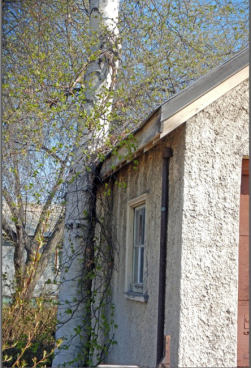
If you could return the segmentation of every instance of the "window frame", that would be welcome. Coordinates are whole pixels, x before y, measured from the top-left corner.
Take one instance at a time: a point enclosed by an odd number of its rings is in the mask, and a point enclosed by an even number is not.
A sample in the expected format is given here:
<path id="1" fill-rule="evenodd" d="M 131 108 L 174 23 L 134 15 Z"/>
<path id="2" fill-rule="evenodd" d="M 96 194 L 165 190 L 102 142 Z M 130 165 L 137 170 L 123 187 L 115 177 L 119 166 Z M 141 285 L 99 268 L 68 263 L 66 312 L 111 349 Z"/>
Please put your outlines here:
<path id="1" fill-rule="evenodd" d="M 143 302 L 147 302 L 148 298 L 147 291 L 147 280 L 146 257 L 147 239 L 148 217 L 148 193 L 146 193 L 127 202 L 127 216 L 126 239 L 126 254 L 125 277 L 125 291 L 124 296 L 128 299 Z M 144 240 L 144 248 L 143 271 L 143 284 L 139 284 L 133 283 L 133 263 L 134 241 L 135 212 L 135 208 L 145 207 L 145 217 Z"/>

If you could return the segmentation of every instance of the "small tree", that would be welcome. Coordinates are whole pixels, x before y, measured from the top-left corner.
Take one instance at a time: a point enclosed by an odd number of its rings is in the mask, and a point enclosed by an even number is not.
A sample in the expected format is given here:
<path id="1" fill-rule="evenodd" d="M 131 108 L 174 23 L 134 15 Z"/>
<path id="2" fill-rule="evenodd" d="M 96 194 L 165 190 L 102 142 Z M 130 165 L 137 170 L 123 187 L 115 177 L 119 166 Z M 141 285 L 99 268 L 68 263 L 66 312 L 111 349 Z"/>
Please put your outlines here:
<path id="1" fill-rule="evenodd" d="M 37 298 L 35 302 L 31 299 L 26 297 L 29 291 L 29 286 L 32 281 L 40 259 L 40 254 L 39 250 L 44 246 L 44 236 L 45 230 L 48 225 L 48 216 L 44 222 L 40 233 L 37 240 L 38 244 L 37 252 L 32 255 L 30 264 L 26 271 L 27 276 L 23 283 L 22 287 L 16 288 L 12 295 L 12 299 L 9 305 L 4 305 L 2 316 L 2 329 L 3 333 L 2 348 L 2 361 L 6 366 L 17 367 L 24 367 L 28 365 L 34 367 L 39 367 L 47 363 L 51 363 L 52 356 L 55 349 L 55 342 L 54 335 L 56 327 L 56 316 L 57 310 L 54 300 L 47 300 L 42 297 Z M 57 341 L 56 346 L 60 345 L 62 341 Z"/>

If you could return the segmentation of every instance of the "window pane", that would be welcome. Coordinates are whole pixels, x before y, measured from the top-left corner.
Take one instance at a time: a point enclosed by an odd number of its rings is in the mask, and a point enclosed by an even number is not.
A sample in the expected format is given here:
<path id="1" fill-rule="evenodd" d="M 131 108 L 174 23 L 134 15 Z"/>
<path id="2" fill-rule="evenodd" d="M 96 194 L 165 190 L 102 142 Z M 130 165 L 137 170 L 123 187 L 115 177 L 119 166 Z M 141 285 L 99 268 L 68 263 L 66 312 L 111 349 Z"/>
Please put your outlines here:
<path id="1" fill-rule="evenodd" d="M 138 261 L 139 249 L 141 248 L 135 247 L 134 246 L 133 259 L 133 283 L 138 283 Z"/>
<path id="2" fill-rule="evenodd" d="M 139 243 L 139 210 L 135 209 L 135 221 L 134 236 L 134 246 L 137 246 Z"/>
<path id="3" fill-rule="evenodd" d="M 138 292 L 142 292 L 143 279 L 144 271 L 144 254 L 145 232 L 145 205 L 135 208 L 134 213 L 134 229 L 133 264 L 133 277 L 132 286 L 134 291 Z M 141 284 L 141 290 L 139 288 Z"/>
<path id="4" fill-rule="evenodd" d="M 137 246 L 144 245 L 145 239 L 145 207 L 137 209 L 135 209 L 134 236 L 134 246 Z"/>
<path id="5" fill-rule="evenodd" d="M 143 279 L 144 263 L 144 249 L 142 246 L 140 249 L 139 247 L 140 253 L 140 270 L 139 279 L 139 283 L 142 283 L 143 285 Z"/>

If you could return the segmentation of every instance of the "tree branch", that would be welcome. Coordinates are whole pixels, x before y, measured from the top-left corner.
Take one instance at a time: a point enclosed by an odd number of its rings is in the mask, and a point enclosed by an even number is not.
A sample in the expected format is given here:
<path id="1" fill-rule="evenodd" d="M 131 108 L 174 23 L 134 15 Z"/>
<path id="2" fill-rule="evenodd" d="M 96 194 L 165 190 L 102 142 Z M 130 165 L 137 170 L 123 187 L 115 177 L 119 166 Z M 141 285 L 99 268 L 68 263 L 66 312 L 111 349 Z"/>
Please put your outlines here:
<path id="1" fill-rule="evenodd" d="M 47 212 L 51 204 L 55 194 L 59 188 L 62 183 L 62 181 L 69 155 L 68 154 L 65 160 L 64 160 L 59 173 L 58 179 L 56 183 L 53 187 L 48 197 L 46 202 L 40 215 L 39 221 L 34 234 L 33 243 L 36 242 L 36 238 L 41 230 L 41 229 L 43 225 L 43 220 L 45 219 L 46 215 Z"/>
<path id="2" fill-rule="evenodd" d="M 11 227 L 7 221 L 7 220 L 4 215 L 3 213 L 2 216 L 2 229 L 6 234 L 10 240 L 16 243 L 17 239 L 17 237 L 16 233 Z"/>
<path id="3" fill-rule="evenodd" d="M 11 215 L 14 217 L 18 218 L 18 214 L 17 209 L 15 205 L 13 205 L 13 201 L 9 193 L 5 187 L 3 187 L 3 189 L 2 193 L 5 200 L 11 212 Z"/>
<path id="4" fill-rule="evenodd" d="M 45 245 L 36 269 L 34 277 L 33 277 L 28 289 L 27 296 L 30 297 L 32 296 L 34 289 L 38 281 L 42 275 L 48 264 L 50 260 L 51 256 L 56 249 L 57 245 L 62 241 L 65 221 L 64 216 L 64 210 L 63 210 L 55 226 L 53 234 L 49 241 Z M 27 264 L 29 263 L 27 257 Z"/>
<path id="5" fill-rule="evenodd" d="M 13 162 L 15 170 L 14 169 L 15 184 L 14 182 L 15 191 L 15 195 L 17 199 L 18 207 L 18 211 L 19 215 L 22 225 L 24 225 L 24 211 L 21 192 L 20 176 L 19 172 L 17 155 L 13 155 Z"/>
<path id="6" fill-rule="evenodd" d="M 18 210 L 9 193 L 6 188 L 3 188 L 2 194 L 10 210 L 11 214 L 11 216 L 17 219 L 17 221 L 15 221 L 16 232 L 16 236 L 18 237 L 18 233 L 24 239 L 25 243 L 25 248 L 29 253 L 31 250 L 32 244 L 30 238 L 26 232 L 24 223 L 23 223 Z"/>
<path id="7" fill-rule="evenodd" d="M 43 145 L 41 147 L 42 151 L 43 149 L 46 153 L 47 151 L 50 155 L 51 156 L 57 160 L 62 164 L 65 164 L 65 160 L 62 159 L 50 149 Z"/>

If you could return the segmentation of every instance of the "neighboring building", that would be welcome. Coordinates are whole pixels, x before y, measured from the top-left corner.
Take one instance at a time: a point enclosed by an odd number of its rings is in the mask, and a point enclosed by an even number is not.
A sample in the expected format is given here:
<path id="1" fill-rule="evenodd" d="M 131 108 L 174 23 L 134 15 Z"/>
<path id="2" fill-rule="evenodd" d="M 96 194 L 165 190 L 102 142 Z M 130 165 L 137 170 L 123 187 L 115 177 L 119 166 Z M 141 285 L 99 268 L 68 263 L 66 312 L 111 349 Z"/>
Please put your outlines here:
<path id="1" fill-rule="evenodd" d="M 15 271 L 14 266 L 14 245 L 3 233 L 2 240 L 2 274 L 6 274 L 7 278 L 5 282 L 2 278 L 2 295 L 4 300 L 8 301 L 14 289 L 13 288 L 13 283 Z M 58 290 L 58 284 L 46 284 L 46 282 L 49 278 L 53 283 L 54 280 L 59 281 L 59 263 L 58 250 L 55 251 L 57 252 L 53 254 L 51 260 L 35 288 L 34 293 L 35 298 L 43 291 L 52 297 L 57 296 Z M 33 237 L 39 218 L 42 208 L 40 205 L 34 204 L 35 205 L 29 204 L 26 209 L 26 228 L 27 234 L 31 237 Z M 61 210 L 61 206 L 55 206 L 52 209 L 48 226 L 44 234 L 44 239 L 46 243 L 49 240 Z M 14 228 L 13 222 L 11 220 L 11 216 L 7 204 L 3 204 L 3 211 L 9 224 Z"/>
<path id="2" fill-rule="evenodd" d="M 163 351 L 163 333 L 167 338 L 166 365 L 173 367 L 248 367 L 249 318 L 248 313 L 249 298 L 248 293 L 248 210 L 249 148 L 248 115 L 249 99 L 248 48 L 173 97 L 157 109 L 134 133 L 137 143 L 133 159 L 139 161 L 135 170 L 133 160 L 119 161 L 119 156 L 109 156 L 103 164 L 101 171 L 104 182 L 110 184 L 112 205 L 111 218 L 117 240 L 116 265 L 112 282 L 113 302 L 115 306 L 115 322 L 118 326 L 114 337 L 117 342 L 106 360 L 109 364 L 137 365 L 144 367 L 156 367 L 160 362 Z M 99 188 L 98 197 L 102 197 L 108 188 L 104 185 Z M 164 292 L 159 292 L 159 280 L 164 282 Z M 126 183 L 126 188 L 114 184 L 115 180 Z M 168 211 L 167 227 L 165 215 Z M 168 193 L 167 204 L 164 198 Z"/>

